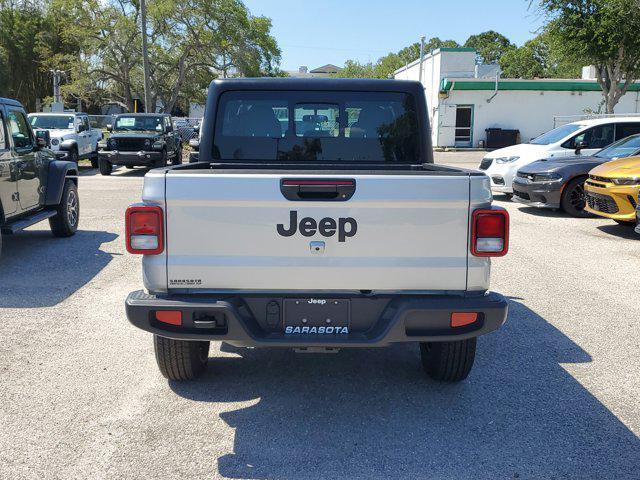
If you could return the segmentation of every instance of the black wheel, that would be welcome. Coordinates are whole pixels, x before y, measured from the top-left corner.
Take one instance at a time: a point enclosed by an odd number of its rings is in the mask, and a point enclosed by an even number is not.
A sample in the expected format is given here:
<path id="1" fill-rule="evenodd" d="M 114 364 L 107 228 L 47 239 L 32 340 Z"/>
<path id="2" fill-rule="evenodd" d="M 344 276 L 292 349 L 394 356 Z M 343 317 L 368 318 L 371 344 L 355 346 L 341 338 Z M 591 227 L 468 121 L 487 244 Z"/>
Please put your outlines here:
<path id="1" fill-rule="evenodd" d="M 463 380 L 467 377 L 473 365 L 475 356 L 476 346 L 476 338 L 471 338 L 466 340 L 446 342 L 424 342 L 420 343 L 421 358 L 424 370 L 431 377 L 436 380 L 455 382 Z"/>
<path id="2" fill-rule="evenodd" d="M 588 212 L 584 210 L 586 203 L 586 199 L 584 189 L 584 183 L 587 177 L 579 177 L 568 182 L 564 188 L 561 199 L 561 206 L 563 211 L 574 217 L 586 217 L 590 216 Z"/>
<path id="3" fill-rule="evenodd" d="M 200 376 L 205 370 L 208 360 L 210 342 L 206 341 L 194 341 L 174 340 L 154 335 L 154 347 L 157 364 L 163 376 L 170 380 L 191 380 Z"/>
<path id="4" fill-rule="evenodd" d="M 106 160 L 100 158 L 99 163 L 99 169 L 101 174 L 104 175 L 108 176 L 112 173 L 113 167 L 111 163 Z"/>
<path id="5" fill-rule="evenodd" d="M 77 148 L 72 148 L 69 152 L 69 161 L 73 162 L 77 164 L 78 164 L 79 158 L 79 156 Z"/>
<path id="6" fill-rule="evenodd" d="M 167 164 L 167 152 L 166 150 L 162 150 L 162 154 L 160 159 L 157 160 L 154 166 L 154 168 L 165 167 Z"/>
<path id="7" fill-rule="evenodd" d="M 99 161 L 97 155 L 93 155 L 90 160 L 92 168 L 99 168 Z"/>
<path id="8" fill-rule="evenodd" d="M 177 151 L 172 160 L 172 165 L 180 165 L 182 162 L 182 146 L 180 143 L 179 147 L 178 151 Z"/>
<path id="9" fill-rule="evenodd" d="M 61 237 L 68 237 L 74 235 L 77 230 L 79 221 L 80 207 L 76 184 L 68 178 L 65 182 L 62 197 L 60 202 L 56 208 L 56 215 L 49 218 L 50 227 L 54 236 Z"/>
<path id="10" fill-rule="evenodd" d="M 130 165 L 126 165 L 125 168 L 128 169 L 133 169 L 134 167 Z"/>

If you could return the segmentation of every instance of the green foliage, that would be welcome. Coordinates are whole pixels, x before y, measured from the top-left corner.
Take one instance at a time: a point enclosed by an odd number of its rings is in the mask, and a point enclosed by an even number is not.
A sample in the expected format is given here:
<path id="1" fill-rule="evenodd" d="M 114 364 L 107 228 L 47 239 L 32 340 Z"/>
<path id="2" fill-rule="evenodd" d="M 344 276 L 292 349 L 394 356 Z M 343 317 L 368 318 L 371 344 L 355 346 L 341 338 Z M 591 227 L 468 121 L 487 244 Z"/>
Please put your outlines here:
<path id="1" fill-rule="evenodd" d="M 51 80 L 49 69 L 56 68 L 66 72 L 62 91 L 65 101 L 74 106 L 79 98 L 91 110 L 107 102 L 118 103 L 132 110 L 134 98 L 143 98 L 142 62 L 139 0 L 48 0 L 39 2 L 26 0 L 0 0 L 0 94 L 17 97 L 33 109 L 36 98 L 51 94 Z M 192 101 L 203 101 L 207 86 L 213 78 L 220 76 L 283 76 L 283 71 L 279 70 L 280 52 L 275 39 L 270 35 L 271 23 L 269 18 L 251 15 L 241 0 L 147 0 L 147 28 L 151 72 L 150 76 L 152 104 L 149 109 L 162 106 L 166 112 L 178 107 L 186 110 Z"/>
<path id="2" fill-rule="evenodd" d="M 464 44 L 464 47 L 473 48 L 478 52 L 479 60 L 485 63 L 498 63 L 504 54 L 516 47 L 505 37 L 505 36 L 497 32 L 491 30 L 475 35 L 471 35 Z"/>
<path id="3" fill-rule="evenodd" d="M 45 54 L 55 49 L 61 52 L 74 48 L 63 40 L 54 18 L 46 9 L 48 2 L 11 1 L 13 2 L 0 2 L 0 96 L 7 96 L 19 99 L 29 109 L 35 108 L 36 99 L 45 96 L 51 89 L 51 82 L 48 70 L 53 64 Z"/>
<path id="4" fill-rule="evenodd" d="M 640 78 L 640 4 L 639 0 L 539 0 L 539 4 L 542 10 L 547 13 L 549 22 L 547 28 L 550 42 L 565 60 L 585 65 L 594 64 L 599 72 L 598 81 L 603 91 L 607 113 L 613 113 L 615 106 L 634 80 Z"/>
<path id="5" fill-rule="evenodd" d="M 545 32 L 535 38 L 526 42 L 522 47 L 509 49 L 501 58 L 499 62 L 504 77 L 529 79 L 536 78 L 577 78 L 580 74 L 581 64 L 569 61 L 561 56 L 554 45 L 549 43 L 549 35 Z"/>
<path id="6" fill-rule="evenodd" d="M 396 70 L 418 59 L 420 55 L 420 42 L 415 43 L 402 49 L 396 53 L 390 53 L 382 57 L 375 63 L 362 63 L 352 60 L 346 62 L 343 70 L 339 72 L 336 76 L 348 78 L 390 78 Z M 450 48 L 459 47 L 459 44 L 453 40 L 444 40 L 434 37 L 425 43 L 424 51 L 425 55 L 436 49 L 446 47 Z"/>

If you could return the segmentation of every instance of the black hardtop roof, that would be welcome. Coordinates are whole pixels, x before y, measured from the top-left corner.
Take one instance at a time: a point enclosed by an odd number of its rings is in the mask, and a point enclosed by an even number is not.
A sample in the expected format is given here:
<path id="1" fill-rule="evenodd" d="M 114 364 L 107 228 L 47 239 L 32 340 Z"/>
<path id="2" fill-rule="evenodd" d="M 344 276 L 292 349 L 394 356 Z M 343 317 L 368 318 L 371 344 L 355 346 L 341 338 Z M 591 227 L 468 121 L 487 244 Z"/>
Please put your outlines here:
<path id="1" fill-rule="evenodd" d="M 19 107 L 23 107 L 21 103 L 18 101 L 17 100 L 3 97 L 0 97 L 0 104 L 2 104 Z"/>
<path id="2" fill-rule="evenodd" d="M 275 78 L 266 77 L 262 78 L 244 78 L 216 79 L 211 82 L 210 87 L 219 91 L 230 90 L 298 90 L 339 91 L 362 91 L 415 93 L 422 88 L 421 84 L 415 81 L 384 79 L 356 79 L 334 78 Z"/>

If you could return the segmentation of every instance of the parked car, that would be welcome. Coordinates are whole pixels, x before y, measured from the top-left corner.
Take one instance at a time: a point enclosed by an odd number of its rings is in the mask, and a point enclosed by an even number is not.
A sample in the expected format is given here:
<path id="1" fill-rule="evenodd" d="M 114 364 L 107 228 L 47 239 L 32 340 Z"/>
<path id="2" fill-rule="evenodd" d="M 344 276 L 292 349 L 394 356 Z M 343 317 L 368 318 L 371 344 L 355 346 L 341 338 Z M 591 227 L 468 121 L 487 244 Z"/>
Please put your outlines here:
<path id="1" fill-rule="evenodd" d="M 289 347 L 305 351 L 328 352 L 351 347 L 380 347 L 401 342 L 419 342 L 424 370 L 433 378 L 448 381 L 464 380 L 473 365 L 477 336 L 496 330 L 506 321 L 507 303 L 503 296 L 489 292 L 490 258 L 507 254 L 509 214 L 503 209 L 491 206 L 490 182 L 484 174 L 434 164 L 424 90 L 419 82 L 386 80 L 320 79 L 224 79 L 211 82 L 202 130 L 199 162 L 150 171 L 144 179 L 143 204 L 133 205 L 126 212 L 127 251 L 144 255 L 142 263 L 146 291 L 132 292 L 126 300 L 127 317 L 134 325 L 153 334 L 158 368 L 168 379 L 185 380 L 199 376 L 207 364 L 210 341 L 222 341 L 243 347 Z M 311 128 L 301 119 L 308 115 L 328 119 Z"/>
<path id="2" fill-rule="evenodd" d="M 64 113 L 30 113 L 28 118 L 32 128 L 37 132 L 41 130 L 48 130 L 50 138 L 50 147 L 61 158 L 77 163 L 81 159 L 90 159 L 94 168 L 98 167 L 98 144 L 103 137 L 102 130 L 90 126 L 88 115 L 84 113 L 66 112 Z"/>
<path id="3" fill-rule="evenodd" d="M 513 200 L 534 207 L 561 209 L 572 216 L 581 217 L 589 215 L 585 210 L 584 183 L 588 177 L 588 172 L 593 168 L 605 162 L 619 158 L 640 155 L 640 133 L 623 139 L 603 149 L 591 156 L 580 155 L 566 158 L 546 159 L 537 161 L 519 169 L 513 181 Z"/>
<path id="4" fill-rule="evenodd" d="M 18 101 L 0 97 L 0 227 L 2 234 L 12 234 L 48 218 L 52 232 L 55 236 L 64 237 L 73 235 L 77 230 L 79 218 L 79 200 L 77 192 L 78 168 L 76 162 L 57 160 L 54 152 L 47 148 L 45 139 L 36 137 L 30 125 L 24 108 Z M 0 249 L 2 244 L 0 234 Z"/>
<path id="5" fill-rule="evenodd" d="M 640 192 L 637 200 L 636 203 L 636 224 L 635 231 L 636 233 L 640 234 Z"/>
<path id="6" fill-rule="evenodd" d="M 612 219 L 620 224 L 633 225 L 637 222 L 636 212 L 638 195 L 640 191 L 640 157 L 636 156 L 611 161 L 596 167 L 589 172 L 589 177 L 585 183 L 585 192 L 587 203 L 585 210 L 596 215 Z"/>
<path id="7" fill-rule="evenodd" d="M 529 143 L 516 145 L 489 152 L 480 163 L 479 168 L 485 171 L 491 180 L 491 187 L 494 192 L 506 194 L 511 197 L 513 193 L 512 182 L 520 168 L 533 162 L 544 158 L 551 159 L 581 155 L 590 156 L 615 141 L 640 132 L 640 117 L 621 117 L 584 120 L 560 126 L 534 139 Z"/>
<path id="8" fill-rule="evenodd" d="M 101 175 L 110 175 L 114 166 L 123 165 L 129 168 L 140 166 L 151 168 L 166 166 L 168 161 L 175 165 L 182 163 L 182 141 L 178 133 L 174 130 L 171 116 L 166 114 L 120 114 L 115 117 L 114 122 L 110 129 L 111 133 L 110 137 L 99 144 L 99 166 Z"/>

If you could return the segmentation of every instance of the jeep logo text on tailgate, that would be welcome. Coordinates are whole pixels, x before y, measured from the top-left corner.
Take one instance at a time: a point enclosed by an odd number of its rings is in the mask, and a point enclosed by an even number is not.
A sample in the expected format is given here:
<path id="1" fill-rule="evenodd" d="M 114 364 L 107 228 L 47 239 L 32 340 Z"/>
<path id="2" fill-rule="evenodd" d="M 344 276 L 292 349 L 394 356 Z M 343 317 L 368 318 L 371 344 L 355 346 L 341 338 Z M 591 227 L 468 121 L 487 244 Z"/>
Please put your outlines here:
<path id="1" fill-rule="evenodd" d="M 294 235 L 299 228 L 301 235 L 309 238 L 318 232 L 325 237 L 330 237 L 338 233 L 338 241 L 343 242 L 349 237 L 355 236 L 357 229 L 357 223 L 355 219 L 350 217 L 334 219 L 329 217 L 326 217 L 318 221 L 310 217 L 305 217 L 301 219 L 298 226 L 298 211 L 290 211 L 289 225 L 286 229 L 284 224 L 277 224 L 277 230 L 278 234 L 284 237 L 289 237 Z"/>

